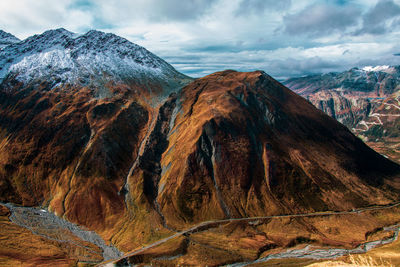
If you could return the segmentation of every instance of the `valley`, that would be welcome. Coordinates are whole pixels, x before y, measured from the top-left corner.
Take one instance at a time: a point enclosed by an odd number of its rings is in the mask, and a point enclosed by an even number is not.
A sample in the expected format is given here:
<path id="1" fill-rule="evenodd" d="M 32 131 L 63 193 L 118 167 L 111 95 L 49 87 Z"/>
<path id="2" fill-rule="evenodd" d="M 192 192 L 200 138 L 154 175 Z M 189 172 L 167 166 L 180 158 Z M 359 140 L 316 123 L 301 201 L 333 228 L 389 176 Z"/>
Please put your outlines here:
<path id="1" fill-rule="evenodd" d="M 220 71 L 195 79 L 180 73 L 165 61 L 144 48 L 116 35 L 92 30 L 79 36 L 62 28 L 45 32 L 20 41 L 5 35 L 8 43 L 0 51 L 0 190 L 2 235 L 0 249 L 0 263 L 33 265 L 132 264 L 216 266 L 234 264 L 257 264 L 290 257 L 320 259 L 351 253 L 364 252 L 373 247 L 397 239 L 399 218 L 400 165 L 375 152 L 336 119 L 354 124 L 358 136 L 364 135 L 366 141 L 396 143 L 398 102 L 396 87 L 389 81 L 394 74 L 380 74 L 388 85 L 365 93 L 372 101 L 349 100 L 338 94 L 339 103 L 328 100 L 321 103 L 337 117 L 329 116 L 263 71 L 241 72 L 230 70 Z M 348 105 L 352 101 L 358 104 L 357 113 Z M 354 69 L 354 74 L 369 78 L 359 71 Z M 380 100 L 383 91 L 388 98 Z M 371 107 L 365 115 L 364 106 Z M 338 92 L 321 92 L 330 95 Z"/>
<path id="2" fill-rule="evenodd" d="M 290 218 L 329 217 L 345 215 L 349 215 L 354 219 L 363 215 L 363 213 L 370 213 L 373 211 L 381 211 L 393 209 L 391 212 L 396 213 L 399 211 L 400 202 L 386 206 L 382 206 L 370 207 L 348 211 L 338 212 L 320 212 L 304 214 L 300 214 L 269 216 L 262 217 L 229 219 L 214 221 L 203 222 L 188 229 L 180 232 L 128 253 L 118 259 L 104 262 L 98 266 L 115 266 L 113 265 L 123 266 L 133 264 L 147 264 L 162 265 L 199 264 L 195 262 L 186 261 L 189 253 L 194 253 L 189 250 L 174 251 L 176 253 L 161 252 L 157 253 L 157 248 L 168 242 L 174 243 L 174 239 L 178 239 L 182 237 L 188 239 L 189 244 L 195 242 L 189 238 L 192 234 L 200 235 L 209 231 L 217 230 L 223 226 L 228 225 L 240 224 L 244 222 L 251 226 L 258 226 L 275 219 Z M 349 249 L 343 248 L 328 248 L 327 244 L 318 246 L 313 241 L 309 246 L 306 240 L 303 245 L 296 245 L 292 248 L 280 253 L 276 253 L 277 249 L 267 256 L 259 258 L 250 262 L 229 264 L 226 266 L 250 266 L 268 261 L 289 258 L 307 258 L 316 260 L 336 258 L 350 254 L 360 254 L 365 253 L 376 247 L 392 243 L 397 240 L 400 229 L 400 226 L 398 224 L 391 226 L 387 226 L 365 233 L 366 237 L 377 232 L 390 232 L 383 239 L 366 242 L 358 244 L 352 244 L 353 248 Z M 223 264 L 224 259 L 220 259 L 219 263 L 209 263 L 218 265 Z M 395 222 L 399 217 L 395 216 Z M 181 262 L 179 258 L 183 258 Z M 221 246 L 220 249 L 225 249 Z"/>
<path id="3" fill-rule="evenodd" d="M 80 262 L 95 263 L 100 259 L 110 259 L 121 256 L 121 254 L 115 247 L 106 245 L 101 237 L 94 232 L 81 229 L 80 227 L 65 220 L 44 209 L 25 207 L 20 207 L 7 203 L 8 204 L 1 203 L 1 205 L 9 210 L 10 214 L 8 217 L 11 223 L 15 224 L 28 230 L 34 235 L 54 243 L 61 247 L 72 250 L 82 250 L 86 253 L 78 252 L 84 254 L 89 254 L 88 258 L 80 257 L 77 258 Z M 52 263 L 50 259 L 48 263 Z"/>

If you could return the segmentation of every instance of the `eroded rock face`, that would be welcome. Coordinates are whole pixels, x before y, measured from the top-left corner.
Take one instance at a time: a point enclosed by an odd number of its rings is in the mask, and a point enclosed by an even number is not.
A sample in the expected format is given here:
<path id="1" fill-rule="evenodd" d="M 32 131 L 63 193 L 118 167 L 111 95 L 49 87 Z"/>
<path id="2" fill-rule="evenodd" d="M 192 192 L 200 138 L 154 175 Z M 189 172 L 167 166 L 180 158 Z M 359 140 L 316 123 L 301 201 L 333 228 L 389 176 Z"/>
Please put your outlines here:
<path id="1" fill-rule="evenodd" d="M 137 152 L 142 132 L 148 120 L 148 106 L 138 103 L 133 95 L 117 94 L 114 98 L 104 99 L 95 99 L 90 89 L 78 88 L 71 90 L 58 90 L 52 91 L 23 89 L 16 92 L 3 90 L 0 102 L 1 108 L 0 116 L 2 137 L 1 148 L 1 201 L 27 205 L 46 205 L 59 216 L 65 216 L 72 221 L 94 229 L 102 229 L 115 223 L 115 216 L 124 214 L 124 198 L 117 193 L 124 182 L 126 174 Z"/>
<path id="2" fill-rule="evenodd" d="M 312 104 L 351 129 L 356 126 L 360 122 L 368 118 L 371 113 L 371 110 L 376 106 L 379 101 L 373 101 L 372 99 L 356 96 L 344 95 L 339 92 L 333 91 L 321 91 L 305 97 L 312 103 Z"/>
<path id="3" fill-rule="evenodd" d="M 339 73 L 330 73 L 319 75 L 314 75 L 297 78 L 292 78 L 285 81 L 284 84 L 288 87 L 302 95 L 310 95 L 320 91 L 332 89 L 341 89 L 345 92 L 351 91 L 360 93 L 369 94 L 370 96 L 383 97 L 391 94 L 395 92 L 399 83 L 399 73 L 400 67 L 396 66 L 392 67 L 388 66 L 379 66 L 381 67 L 359 69 L 355 68 Z"/>
<path id="4" fill-rule="evenodd" d="M 356 125 L 352 130 L 356 134 L 375 150 L 381 153 L 397 163 L 400 163 L 400 90 L 399 90 L 384 99 L 372 109 L 369 116 Z"/>
<path id="5" fill-rule="evenodd" d="M 45 206 L 57 215 L 96 231 L 109 241 L 126 223 L 133 221 L 126 217 L 131 209 L 124 192 L 128 174 L 133 163 L 141 154 L 139 149 L 152 123 L 153 115 L 168 97 L 170 93 L 178 90 L 192 79 L 178 72 L 169 64 L 144 48 L 115 35 L 94 31 L 78 36 L 63 29 L 56 29 L 10 44 L 0 50 L 0 155 L 0 201 L 31 206 Z M 158 147 L 156 153 L 146 153 L 147 158 L 160 153 Z M 154 140 L 161 139 L 155 135 Z"/>
<path id="6" fill-rule="evenodd" d="M 189 224 L 209 219 L 268 215 L 273 214 L 304 212 L 320 210 L 340 210 L 377 202 L 384 203 L 397 199 L 398 186 L 393 183 L 399 181 L 399 166 L 385 159 L 366 146 L 345 127 L 316 109 L 312 105 L 283 86 L 262 72 L 244 73 L 227 71 L 213 74 L 197 80 L 184 88 L 179 96 L 182 102 L 173 130 L 169 137 L 169 146 L 161 160 L 162 168 L 169 167 L 160 180 L 163 190 L 159 190 L 158 201 L 167 222 L 177 227 L 185 223 Z"/>
<path id="7" fill-rule="evenodd" d="M 32 87 L 10 80 L 2 85 L 0 121 L 2 139 L 0 149 L 1 201 L 30 205 L 44 205 L 60 216 L 98 232 L 106 241 L 110 241 L 123 251 L 128 251 L 196 223 L 215 219 L 302 213 L 325 210 L 346 210 L 371 204 L 386 204 L 398 199 L 400 167 L 370 149 L 343 126 L 279 83 L 263 72 L 242 73 L 225 70 L 194 81 L 157 105 L 153 104 L 161 98 L 156 94 L 141 94 L 139 88 L 132 88 L 125 84 L 111 86 L 112 97 L 98 98 L 91 88 L 72 86 L 49 90 L 45 83 L 38 87 Z"/>
<path id="8" fill-rule="evenodd" d="M 399 162 L 400 154 L 398 146 L 398 136 L 392 133 L 398 132 L 398 124 L 394 123 L 400 115 L 399 97 L 400 75 L 399 67 L 380 66 L 380 67 L 360 69 L 354 69 L 341 73 L 333 73 L 289 79 L 284 84 L 307 99 L 315 106 L 345 125 L 354 133 L 365 141 L 372 147 L 381 153 L 393 160 Z"/>

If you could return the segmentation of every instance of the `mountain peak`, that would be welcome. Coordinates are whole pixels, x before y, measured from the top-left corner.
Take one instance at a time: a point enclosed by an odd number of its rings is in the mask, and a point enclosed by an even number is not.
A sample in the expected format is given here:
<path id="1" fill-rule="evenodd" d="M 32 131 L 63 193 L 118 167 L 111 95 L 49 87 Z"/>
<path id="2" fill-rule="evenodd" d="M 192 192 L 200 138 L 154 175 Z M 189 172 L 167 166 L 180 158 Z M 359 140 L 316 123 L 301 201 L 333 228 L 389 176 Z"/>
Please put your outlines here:
<path id="1" fill-rule="evenodd" d="M 32 36 L 10 47 L 6 47 L 0 51 L 0 82 L 11 74 L 19 81 L 25 83 L 44 80 L 53 87 L 64 84 L 80 84 L 85 86 L 92 83 L 103 84 L 109 80 L 118 82 L 133 81 L 140 84 L 147 83 L 144 79 L 161 82 L 169 87 L 176 86 L 169 83 L 173 80 L 179 81 L 188 77 L 178 72 L 169 64 L 144 48 L 116 35 L 95 30 L 91 30 L 81 36 L 62 28 L 58 29 L 49 30 L 39 35 Z"/>
<path id="2" fill-rule="evenodd" d="M 0 30 L 0 49 L 4 48 L 4 47 L 15 43 L 20 42 L 20 39 L 19 39 L 13 35 L 9 33 L 2 30 Z"/>
<path id="3" fill-rule="evenodd" d="M 0 37 L 1 39 L 6 38 L 11 38 L 17 40 L 15 41 L 20 41 L 19 39 L 10 33 L 4 31 L 0 29 Z"/>
<path id="4" fill-rule="evenodd" d="M 55 32 L 67 34 L 74 34 L 73 32 L 69 31 L 62 27 L 54 29 L 51 29 L 46 31 L 43 33 Z"/>
<path id="5" fill-rule="evenodd" d="M 48 30 L 41 34 L 43 36 L 49 36 L 60 35 L 64 35 L 72 37 L 74 34 L 73 32 L 69 31 L 64 28 L 56 28 L 58 29 L 54 29 Z"/>
<path id="6" fill-rule="evenodd" d="M 283 82 L 287 86 L 303 96 L 329 89 L 338 90 L 345 90 L 351 92 L 357 92 L 373 96 L 374 94 L 385 95 L 391 94 L 395 88 L 393 88 L 393 81 L 400 81 L 400 66 L 366 66 L 362 68 L 356 67 L 346 71 L 338 73 L 332 73 L 317 75 L 313 75 L 302 77 L 289 79 Z M 377 87 L 378 82 L 380 85 Z"/>
<path id="7" fill-rule="evenodd" d="M 391 66 L 387 65 L 378 65 L 376 66 L 366 66 L 362 68 L 363 71 L 370 72 L 382 72 L 391 73 L 395 71 L 395 68 Z"/>

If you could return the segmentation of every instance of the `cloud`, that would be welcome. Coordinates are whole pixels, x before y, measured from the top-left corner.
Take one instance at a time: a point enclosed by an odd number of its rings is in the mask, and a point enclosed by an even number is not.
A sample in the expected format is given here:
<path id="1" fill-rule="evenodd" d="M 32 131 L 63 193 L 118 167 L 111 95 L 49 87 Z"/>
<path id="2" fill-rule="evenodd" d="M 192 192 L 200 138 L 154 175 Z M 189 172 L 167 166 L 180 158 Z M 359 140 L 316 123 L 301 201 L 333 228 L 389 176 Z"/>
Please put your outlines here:
<path id="1" fill-rule="evenodd" d="M 304 9 L 296 13 L 288 15 L 283 18 L 284 27 L 284 31 L 289 34 L 294 35 L 324 36 L 336 32 L 344 32 L 350 27 L 356 25 L 361 14 L 361 10 L 356 6 L 333 6 L 330 4 L 313 4 L 315 5 L 308 6 Z"/>
<path id="2" fill-rule="evenodd" d="M 125 26 L 137 21 L 145 21 L 151 24 L 159 22 L 172 22 L 193 21 L 207 13 L 218 0 L 187 0 L 183 1 L 177 0 L 138 0 L 134 1 L 130 0 L 83 0 L 96 6 L 97 12 L 103 20 L 110 24 L 120 27 L 121 25 Z"/>
<path id="3" fill-rule="evenodd" d="M 242 71 L 263 70 L 275 77 L 280 78 L 316 73 L 345 70 L 356 66 L 371 65 L 398 65 L 400 47 L 398 43 L 400 20 L 398 14 L 399 0 L 295 0 L 178 0 L 35 0 L 15 0 L 11 1 L 0 1 L 0 28 L 21 38 L 42 32 L 49 29 L 63 27 L 74 32 L 83 33 L 90 29 L 96 29 L 117 34 L 150 50 L 186 74 L 197 77 L 225 69 L 234 69 Z M 379 39 L 373 34 L 365 32 L 380 32 Z M 355 34 L 358 29 L 361 34 Z"/>
<path id="4" fill-rule="evenodd" d="M 392 31 L 394 27 L 392 26 L 398 26 L 399 20 L 393 20 L 400 17 L 400 6 L 391 0 L 381 0 L 373 7 L 363 16 L 363 21 L 362 28 L 357 31 L 355 35 L 368 34 L 377 35 L 381 35 L 389 31 Z"/>
<path id="5" fill-rule="evenodd" d="M 155 14 L 151 16 L 153 19 L 170 20 L 170 19 L 175 20 L 193 20 L 197 18 L 207 12 L 212 5 L 217 1 L 215 0 L 184 0 L 186 1 L 178 0 L 171 0 L 167 1 L 163 0 L 153 0 L 152 8 L 154 9 Z"/>
<path id="6" fill-rule="evenodd" d="M 89 11 L 82 9 L 71 9 L 69 5 L 73 4 L 71 0 L 61 0 L 57 1 L 49 0 L 39 0 L 35 1 L 25 0 L 17 0 L 13 1 L 0 1 L 0 28 L 13 33 L 22 39 L 34 34 L 40 33 L 49 29 L 63 27 L 76 31 L 80 28 L 90 28 L 92 24 L 92 16 Z"/>
<path id="7" fill-rule="evenodd" d="M 238 16 L 256 15 L 260 15 L 264 13 L 265 11 L 269 10 L 273 10 L 280 11 L 289 9 L 291 5 L 292 0 L 282 0 L 278 1 L 274 0 L 242 0 L 238 6 L 238 7 L 235 12 Z"/>

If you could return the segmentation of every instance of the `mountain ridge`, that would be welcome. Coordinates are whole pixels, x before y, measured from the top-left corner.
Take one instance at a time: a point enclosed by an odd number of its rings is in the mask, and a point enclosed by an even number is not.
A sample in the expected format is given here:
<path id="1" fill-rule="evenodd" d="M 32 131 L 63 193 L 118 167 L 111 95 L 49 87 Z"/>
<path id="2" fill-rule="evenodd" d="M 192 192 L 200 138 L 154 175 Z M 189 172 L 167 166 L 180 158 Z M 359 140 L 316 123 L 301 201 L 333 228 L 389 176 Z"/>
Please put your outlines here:
<path id="1" fill-rule="evenodd" d="M 400 162 L 400 147 L 397 145 L 400 140 L 399 118 L 400 114 L 399 96 L 400 88 L 400 66 L 377 66 L 373 67 L 365 67 L 362 69 L 355 68 L 339 73 L 331 73 L 288 79 L 283 83 L 297 93 L 303 96 L 315 106 L 345 125 L 372 147 L 376 149 L 393 160 Z"/>
<path id="2" fill-rule="evenodd" d="M 91 85 L 98 86 L 110 81 L 124 83 L 137 83 L 142 85 L 151 80 L 165 88 L 170 86 L 170 90 L 183 84 L 182 80 L 190 80 L 190 78 L 178 72 L 169 64 L 144 48 L 116 35 L 93 30 L 81 35 L 77 35 L 64 29 L 60 28 L 29 37 L 23 41 L 9 45 L 0 51 L 0 81 L 10 76 L 21 82 L 28 83 L 41 83 L 40 79 L 45 80 L 52 88 L 66 84 L 77 84 L 85 86 Z"/>
<path id="3" fill-rule="evenodd" d="M 151 243 L 201 222 L 229 218 L 239 218 L 333 210 L 344 211 L 375 204 L 385 205 L 399 200 L 400 182 L 400 166 L 386 159 L 368 147 L 345 127 L 262 71 L 248 72 L 222 71 L 194 80 L 176 72 L 170 65 L 147 51 L 115 35 L 94 31 L 78 36 L 62 28 L 34 36 L 0 51 L 0 62 L 6 62 L 7 74 L 0 84 L 0 201 L 25 206 L 38 206 L 98 234 L 123 252 Z M 252 259 L 265 251 L 293 246 L 305 240 L 311 242 L 316 230 L 311 227 L 302 228 L 296 220 L 283 224 L 303 231 L 300 236 L 296 233 L 288 237 L 270 235 L 270 231 L 246 224 L 233 226 L 234 235 L 224 233 L 213 240 L 222 241 L 238 234 L 250 244 Z M 193 255 L 198 255 L 194 265 L 204 265 L 206 255 L 214 257 L 214 249 L 201 241 L 187 238 L 174 253 L 191 245 L 181 264 L 193 264 Z M 229 248 L 226 257 L 216 252 L 217 263 L 242 261 L 243 256 L 234 256 L 237 250 Z M 339 231 L 324 228 L 318 242 L 322 244 L 339 244 L 323 235 Z M 66 73 L 73 73 L 72 79 L 63 79 Z M 372 226 L 382 227 L 382 221 L 377 221 Z M 346 237 L 346 244 L 356 243 Z M 87 67 L 82 63 L 93 60 Z M 57 63 L 65 55 L 68 59 Z M 207 232 L 202 239 L 214 233 Z M 16 61 L 7 63 L 9 57 Z"/>
<path id="4" fill-rule="evenodd" d="M 20 42 L 21 40 L 16 37 L 10 33 L 4 31 L 0 29 L 0 50 L 9 45 Z"/>
<path id="5" fill-rule="evenodd" d="M 353 68 L 347 71 L 310 75 L 302 77 L 286 79 L 283 83 L 284 84 L 299 94 L 305 96 L 310 95 L 319 91 L 331 89 L 346 91 L 353 91 L 373 97 L 385 96 L 393 93 L 396 88 L 391 84 L 394 79 L 399 84 L 400 66 L 378 66 L 376 67 Z"/>

